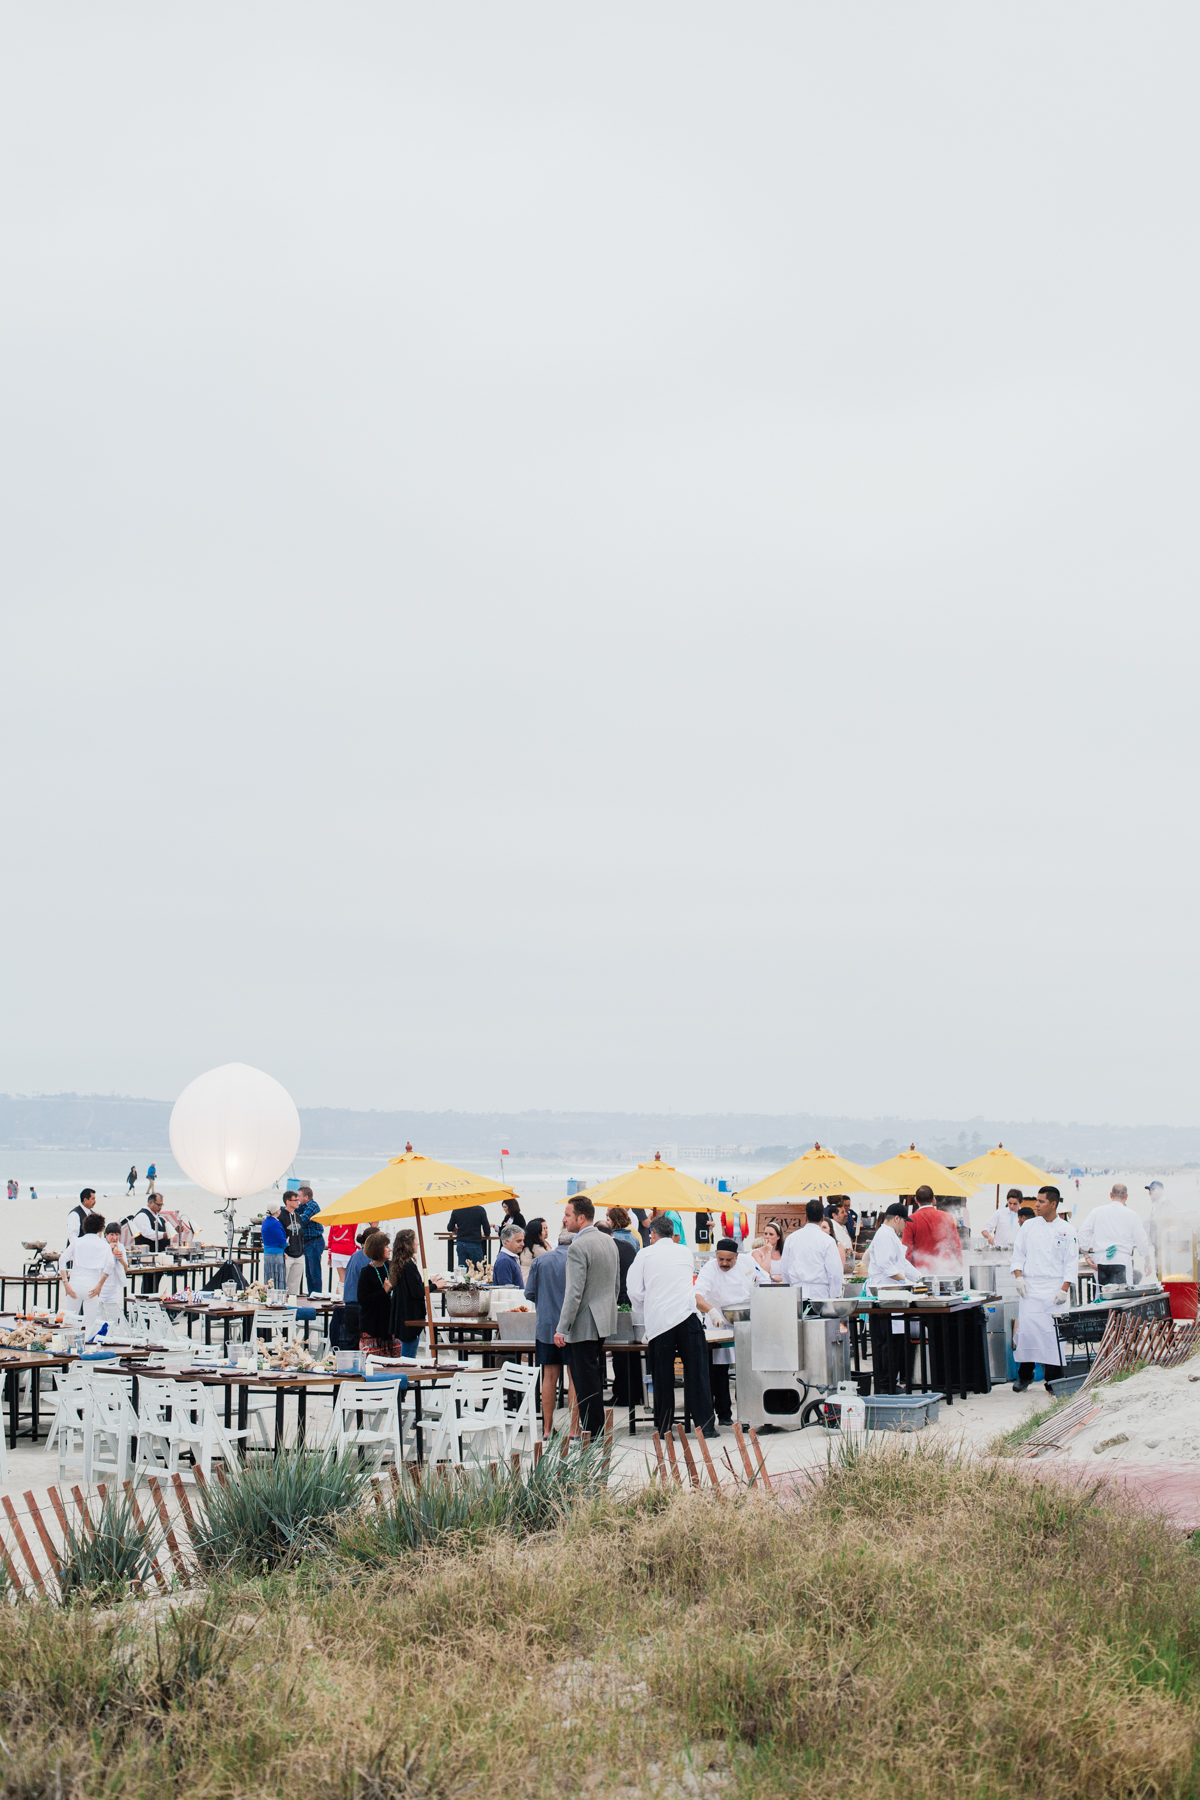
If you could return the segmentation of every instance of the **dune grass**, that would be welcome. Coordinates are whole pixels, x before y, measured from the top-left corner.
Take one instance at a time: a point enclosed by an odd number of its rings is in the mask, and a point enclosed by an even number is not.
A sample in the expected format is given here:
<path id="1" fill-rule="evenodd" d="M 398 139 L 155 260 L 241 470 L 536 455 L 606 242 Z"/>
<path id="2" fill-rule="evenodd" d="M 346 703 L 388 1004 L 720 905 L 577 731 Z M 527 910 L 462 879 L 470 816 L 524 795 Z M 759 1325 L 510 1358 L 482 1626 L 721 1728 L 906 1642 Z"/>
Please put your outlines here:
<path id="1" fill-rule="evenodd" d="M 1200 1773 L 1200 1558 L 1178 1534 L 1105 1501 L 1034 1485 L 1000 1463 L 965 1464 L 915 1444 L 833 1461 L 819 1487 L 793 1505 L 756 1493 L 723 1500 L 702 1492 L 585 1493 L 553 1529 L 532 1536 L 490 1531 L 412 1550 L 348 1547 L 343 1529 L 298 1564 L 251 1579 L 220 1572 L 203 1604 L 0 1605 L 0 1795 L 131 1796 L 193 1791 L 216 1800 L 284 1795 L 300 1800 L 449 1800 L 468 1795 L 636 1800 L 639 1795 L 805 1797 L 1088 1800 L 1196 1795 Z"/>

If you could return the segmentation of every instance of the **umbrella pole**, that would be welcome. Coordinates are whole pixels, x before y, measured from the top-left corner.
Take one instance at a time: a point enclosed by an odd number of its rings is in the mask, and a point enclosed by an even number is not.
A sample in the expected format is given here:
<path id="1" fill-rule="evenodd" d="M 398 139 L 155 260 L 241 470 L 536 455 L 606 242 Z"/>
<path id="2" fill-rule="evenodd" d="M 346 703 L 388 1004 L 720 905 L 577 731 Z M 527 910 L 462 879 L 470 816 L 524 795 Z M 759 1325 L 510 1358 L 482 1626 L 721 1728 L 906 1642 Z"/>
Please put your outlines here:
<path id="1" fill-rule="evenodd" d="M 431 1297 L 427 1279 L 423 1279 L 422 1284 L 424 1290 L 431 1354 L 435 1363 L 437 1362 L 437 1345 Z M 414 1213 L 420 1249 L 422 1270 L 427 1269 L 425 1248 L 421 1221 L 422 1217 L 419 1200 L 414 1207 Z"/>

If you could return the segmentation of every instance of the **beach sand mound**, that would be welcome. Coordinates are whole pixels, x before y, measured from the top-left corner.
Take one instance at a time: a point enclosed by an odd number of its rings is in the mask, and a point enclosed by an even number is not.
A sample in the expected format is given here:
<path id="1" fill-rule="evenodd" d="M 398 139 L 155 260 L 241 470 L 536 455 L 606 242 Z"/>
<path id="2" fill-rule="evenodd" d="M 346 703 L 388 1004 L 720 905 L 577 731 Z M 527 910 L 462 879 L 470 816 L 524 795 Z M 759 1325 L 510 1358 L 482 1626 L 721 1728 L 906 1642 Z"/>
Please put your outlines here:
<path id="1" fill-rule="evenodd" d="M 1093 1466 L 1118 1462 L 1200 1462 L 1200 1356 L 1194 1356 L 1186 1363 L 1171 1369 L 1148 1365 L 1130 1377 L 1096 1387 L 1091 1396 L 1101 1411 L 1069 1440 L 1065 1448 L 1072 1460 L 1087 1459 Z"/>

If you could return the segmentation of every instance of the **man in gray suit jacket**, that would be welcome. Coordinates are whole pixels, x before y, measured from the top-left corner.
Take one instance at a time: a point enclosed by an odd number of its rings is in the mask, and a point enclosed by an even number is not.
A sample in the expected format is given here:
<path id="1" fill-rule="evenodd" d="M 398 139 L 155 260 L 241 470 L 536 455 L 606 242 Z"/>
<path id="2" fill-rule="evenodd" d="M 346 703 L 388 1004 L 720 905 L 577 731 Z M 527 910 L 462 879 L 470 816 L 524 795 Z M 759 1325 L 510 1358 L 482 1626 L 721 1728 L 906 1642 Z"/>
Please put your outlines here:
<path id="1" fill-rule="evenodd" d="M 559 1348 L 567 1347 L 567 1358 L 572 1374 L 582 1430 L 596 1436 L 603 1430 L 603 1340 L 616 1331 L 619 1281 L 619 1257 L 614 1240 L 594 1227 L 594 1204 L 582 1194 L 568 1201 L 564 1214 L 563 1226 L 575 1239 L 568 1250 L 564 1299 L 554 1340 Z"/>

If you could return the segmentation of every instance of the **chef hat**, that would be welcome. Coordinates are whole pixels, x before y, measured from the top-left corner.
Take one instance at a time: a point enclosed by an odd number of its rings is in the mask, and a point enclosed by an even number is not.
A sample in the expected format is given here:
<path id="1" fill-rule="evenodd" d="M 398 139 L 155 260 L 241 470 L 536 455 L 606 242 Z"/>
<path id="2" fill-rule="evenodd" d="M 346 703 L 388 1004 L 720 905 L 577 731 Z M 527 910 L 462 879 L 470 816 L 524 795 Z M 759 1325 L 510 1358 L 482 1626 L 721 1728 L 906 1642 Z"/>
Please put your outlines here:
<path id="1" fill-rule="evenodd" d="M 737 1241 L 731 1238 L 727 1237 L 718 1241 L 715 1247 L 716 1251 L 729 1251 L 737 1253 L 739 1248 Z"/>

